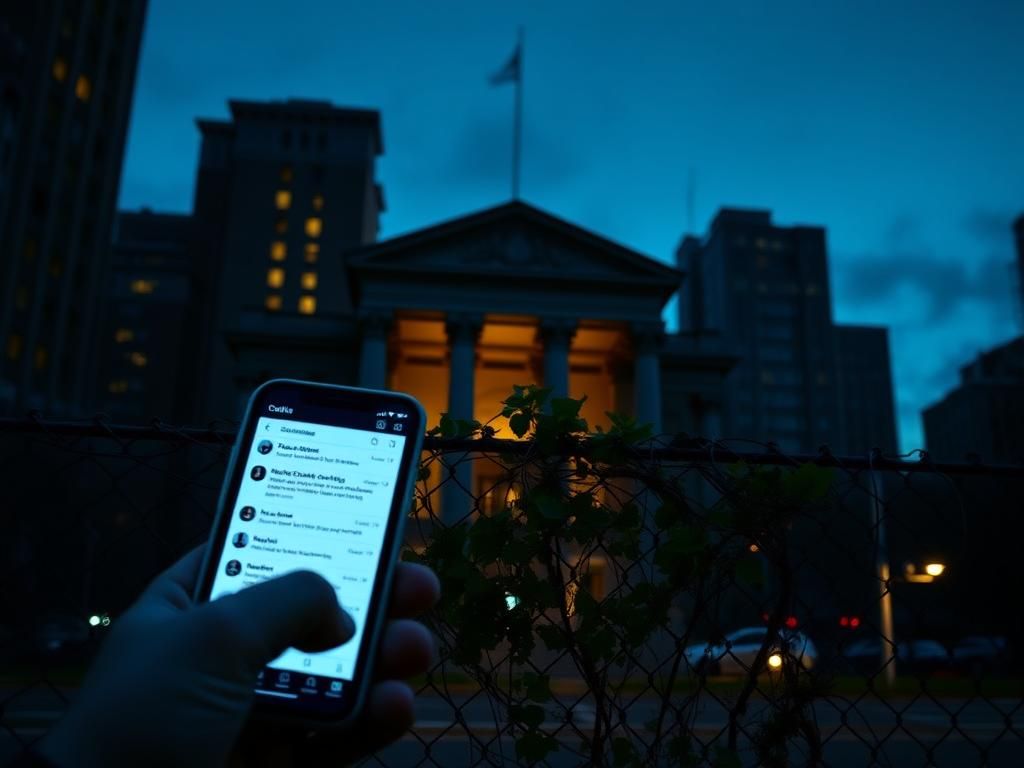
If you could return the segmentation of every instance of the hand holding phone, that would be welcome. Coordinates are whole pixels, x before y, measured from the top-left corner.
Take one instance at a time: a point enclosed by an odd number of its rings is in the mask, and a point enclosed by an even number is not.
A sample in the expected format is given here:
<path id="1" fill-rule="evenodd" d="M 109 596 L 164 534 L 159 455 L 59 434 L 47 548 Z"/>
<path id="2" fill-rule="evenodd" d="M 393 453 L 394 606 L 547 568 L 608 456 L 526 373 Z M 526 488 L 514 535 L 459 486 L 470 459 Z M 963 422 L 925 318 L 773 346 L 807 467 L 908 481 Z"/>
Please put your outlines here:
<path id="1" fill-rule="evenodd" d="M 408 395 L 276 379 L 261 386 L 251 399 L 230 461 L 196 599 L 214 601 L 283 574 L 310 569 L 327 580 L 354 622 L 353 639 L 338 648 L 317 653 L 290 647 L 259 672 L 255 681 L 256 717 L 320 727 L 350 719 L 361 710 L 371 677 L 393 569 L 397 559 L 426 421 L 421 406 Z"/>

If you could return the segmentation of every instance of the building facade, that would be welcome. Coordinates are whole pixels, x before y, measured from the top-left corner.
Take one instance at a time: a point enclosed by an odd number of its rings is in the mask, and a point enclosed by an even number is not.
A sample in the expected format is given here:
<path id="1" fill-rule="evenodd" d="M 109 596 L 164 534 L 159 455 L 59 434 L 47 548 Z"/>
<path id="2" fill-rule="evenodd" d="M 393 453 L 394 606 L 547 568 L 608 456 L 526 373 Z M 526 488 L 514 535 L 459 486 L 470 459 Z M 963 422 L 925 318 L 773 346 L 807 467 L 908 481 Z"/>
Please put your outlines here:
<path id="1" fill-rule="evenodd" d="M 961 461 L 972 453 L 985 462 L 1019 463 L 1024 461 L 1024 336 L 987 351 L 960 369 L 960 384 L 939 402 L 924 410 L 923 419 L 928 451 L 938 460 Z"/>
<path id="2" fill-rule="evenodd" d="M 681 334 L 714 335 L 739 359 L 721 394 L 723 434 L 776 443 L 785 451 L 812 451 L 825 444 L 838 453 L 861 452 L 874 446 L 893 451 L 896 446 L 888 347 L 885 329 L 841 329 L 833 323 L 824 228 L 803 226 L 783 227 L 773 224 L 769 211 L 721 209 L 704 239 L 686 236 L 677 250 L 677 264 L 689 277 L 680 289 L 679 320 Z M 852 357 L 842 361 L 844 350 Z"/>
<path id="3" fill-rule="evenodd" d="M 195 325 L 193 263 L 190 254 L 192 216 L 177 214 L 160 214 L 145 210 L 137 212 L 119 212 L 115 221 L 110 271 L 101 323 L 101 352 L 97 398 L 98 409 L 117 421 L 142 424 L 154 418 L 178 422 L 179 373 L 196 336 L 203 331 Z"/>
<path id="4" fill-rule="evenodd" d="M 146 4 L 143 0 L 114 0 L 102 4 L 47 1 L 5 4 L 0 24 L 0 78 L 2 82 L 0 177 L 0 336 L 4 344 L 0 365 L 0 411 L 43 408 L 55 414 L 85 410 L 93 393 L 100 304 Z"/>
<path id="5" fill-rule="evenodd" d="M 359 353 L 352 290 L 342 253 L 375 240 L 384 196 L 375 176 L 376 159 L 383 151 L 378 112 L 335 107 L 325 102 L 291 100 L 283 102 L 230 102 L 231 121 L 199 120 L 202 142 L 195 194 L 193 260 L 205 270 L 197 279 L 199 311 L 209 313 L 202 324 L 211 330 L 196 358 L 203 363 L 190 372 L 190 388 L 199 395 L 191 410 L 197 418 L 238 418 L 248 392 L 259 382 L 276 374 L 351 383 L 357 376 L 348 359 Z"/>

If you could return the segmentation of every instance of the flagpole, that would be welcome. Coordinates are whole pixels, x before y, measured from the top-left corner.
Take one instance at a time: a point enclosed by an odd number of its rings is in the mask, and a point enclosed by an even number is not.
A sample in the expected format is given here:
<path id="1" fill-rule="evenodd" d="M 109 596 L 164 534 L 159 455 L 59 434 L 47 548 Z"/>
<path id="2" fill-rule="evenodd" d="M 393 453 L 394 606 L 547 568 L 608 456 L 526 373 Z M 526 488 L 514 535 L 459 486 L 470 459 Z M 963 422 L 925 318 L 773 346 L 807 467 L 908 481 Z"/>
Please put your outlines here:
<path id="1" fill-rule="evenodd" d="M 518 32 L 518 71 L 516 80 L 514 130 L 513 166 L 512 195 L 513 200 L 519 200 L 522 126 L 522 97 L 524 66 L 524 38 L 523 27 L 520 26 Z"/>

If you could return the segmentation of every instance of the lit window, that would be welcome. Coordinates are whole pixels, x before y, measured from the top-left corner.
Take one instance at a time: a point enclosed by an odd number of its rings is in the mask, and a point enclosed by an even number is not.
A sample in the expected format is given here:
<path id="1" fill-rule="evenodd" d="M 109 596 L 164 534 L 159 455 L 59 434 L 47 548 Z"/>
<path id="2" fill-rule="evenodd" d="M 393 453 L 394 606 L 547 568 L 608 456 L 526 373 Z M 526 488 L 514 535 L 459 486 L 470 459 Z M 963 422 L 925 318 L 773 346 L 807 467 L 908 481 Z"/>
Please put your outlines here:
<path id="1" fill-rule="evenodd" d="M 304 256 L 306 263 L 313 264 L 317 262 L 320 249 L 319 243 L 305 243 L 305 251 Z"/>
<path id="2" fill-rule="evenodd" d="M 137 367 L 145 367 L 148 363 L 148 358 L 144 353 L 136 351 L 129 354 L 129 360 L 131 364 Z"/>
<path id="3" fill-rule="evenodd" d="M 298 305 L 298 309 L 301 314 L 311 315 L 315 313 L 316 309 L 316 300 L 315 296 L 305 295 L 300 297 Z"/>
<path id="4" fill-rule="evenodd" d="M 315 217 L 306 218 L 305 227 L 305 231 L 306 235 L 312 238 L 316 238 L 320 236 L 322 231 L 322 219 Z"/>
<path id="5" fill-rule="evenodd" d="M 312 206 L 314 210 L 320 212 L 323 208 L 324 202 L 324 198 L 322 194 L 316 194 L 312 199 Z"/>
<path id="6" fill-rule="evenodd" d="M 131 281 L 130 288 L 131 292 L 136 294 L 145 295 L 152 294 L 158 284 L 156 280 L 139 279 Z"/>
<path id="7" fill-rule="evenodd" d="M 8 338 L 7 349 L 7 355 L 9 359 L 14 360 L 18 359 L 21 354 L 23 343 L 21 336 L 17 334 L 13 334 Z"/>
<path id="8" fill-rule="evenodd" d="M 91 83 L 88 77 L 83 74 L 78 77 L 75 86 L 75 94 L 78 99 L 82 101 L 87 101 L 91 95 Z"/>
<path id="9" fill-rule="evenodd" d="M 266 296 L 265 305 L 266 309 L 270 311 L 279 311 L 282 306 L 282 299 L 281 295 L 271 294 Z"/>
<path id="10" fill-rule="evenodd" d="M 316 289 L 318 280 L 316 272 L 303 272 L 301 279 L 301 284 L 303 289 L 312 291 Z"/>
<path id="11" fill-rule="evenodd" d="M 291 205 L 291 192 L 288 190 L 278 190 L 275 195 L 275 205 L 278 210 L 287 210 Z"/>
<path id="12" fill-rule="evenodd" d="M 53 77 L 59 82 L 64 82 L 68 73 L 68 67 L 66 61 L 61 57 L 59 57 L 54 60 L 52 71 Z"/>
<path id="13" fill-rule="evenodd" d="M 281 262 L 285 260 L 287 252 L 286 244 L 282 241 L 274 241 L 271 246 L 270 251 L 270 256 L 273 261 Z"/>
<path id="14" fill-rule="evenodd" d="M 275 224 L 275 231 L 279 234 L 285 234 L 287 231 L 287 219 L 283 217 L 279 217 Z"/>
<path id="15" fill-rule="evenodd" d="M 293 179 L 293 169 L 289 166 L 282 166 L 280 173 L 280 181 L 286 183 L 290 183 Z"/>
<path id="16" fill-rule="evenodd" d="M 267 286 L 274 288 L 279 288 L 283 286 L 285 279 L 285 271 L 280 268 L 270 268 L 267 273 Z"/>
<path id="17" fill-rule="evenodd" d="M 45 347 L 40 346 L 35 350 L 34 361 L 34 365 L 36 369 L 42 369 L 46 366 L 48 358 L 48 353 Z"/>
<path id="18" fill-rule="evenodd" d="M 134 330 L 127 328 L 120 328 L 115 331 L 114 338 L 117 343 L 124 343 L 132 341 L 134 338 Z"/>
<path id="19" fill-rule="evenodd" d="M 108 385 L 108 391 L 113 394 L 121 394 L 127 391 L 128 386 L 126 380 L 121 379 L 110 381 Z"/>

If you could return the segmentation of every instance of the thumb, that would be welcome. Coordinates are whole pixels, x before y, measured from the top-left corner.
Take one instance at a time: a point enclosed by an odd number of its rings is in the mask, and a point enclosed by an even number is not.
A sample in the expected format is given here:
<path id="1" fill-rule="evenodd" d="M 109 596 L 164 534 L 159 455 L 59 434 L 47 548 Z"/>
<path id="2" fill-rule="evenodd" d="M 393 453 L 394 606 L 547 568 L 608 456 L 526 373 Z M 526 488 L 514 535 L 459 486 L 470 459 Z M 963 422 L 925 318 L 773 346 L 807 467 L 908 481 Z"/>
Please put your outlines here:
<path id="1" fill-rule="evenodd" d="M 204 605 L 200 610 L 203 630 L 219 640 L 230 642 L 235 653 L 240 654 L 246 663 L 260 668 L 290 647 L 308 651 L 321 651 L 338 646 L 351 639 L 355 631 L 354 621 L 339 605 L 334 588 L 321 576 L 310 571 L 296 571 L 241 590 Z"/>

